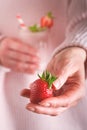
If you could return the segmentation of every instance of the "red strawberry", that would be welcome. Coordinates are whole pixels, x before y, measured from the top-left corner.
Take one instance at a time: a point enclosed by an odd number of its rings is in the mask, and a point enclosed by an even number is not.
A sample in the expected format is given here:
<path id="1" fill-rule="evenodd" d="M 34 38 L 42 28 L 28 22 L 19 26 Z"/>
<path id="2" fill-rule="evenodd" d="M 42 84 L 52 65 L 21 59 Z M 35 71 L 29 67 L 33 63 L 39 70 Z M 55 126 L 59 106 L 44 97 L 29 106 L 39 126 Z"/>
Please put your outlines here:
<path id="1" fill-rule="evenodd" d="M 53 82 L 56 78 L 46 71 L 46 72 L 43 73 L 42 76 L 39 76 L 39 79 L 35 80 L 32 84 L 30 90 L 30 101 L 33 103 L 37 103 L 47 98 L 55 96 L 53 95 L 54 89 L 54 88 L 52 84 Z"/>
<path id="2" fill-rule="evenodd" d="M 53 17 L 51 12 L 50 11 L 47 15 L 42 17 L 41 20 L 41 27 L 46 27 L 51 28 L 53 25 L 53 18 L 55 17 Z"/>

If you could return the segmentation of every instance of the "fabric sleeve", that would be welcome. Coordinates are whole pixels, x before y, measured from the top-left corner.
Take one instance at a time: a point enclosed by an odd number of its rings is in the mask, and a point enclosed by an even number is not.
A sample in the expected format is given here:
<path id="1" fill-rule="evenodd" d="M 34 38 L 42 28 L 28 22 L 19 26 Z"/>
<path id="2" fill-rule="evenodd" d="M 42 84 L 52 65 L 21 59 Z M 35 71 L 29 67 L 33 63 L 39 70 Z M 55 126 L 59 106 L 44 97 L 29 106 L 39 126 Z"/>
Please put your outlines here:
<path id="1" fill-rule="evenodd" d="M 6 37 L 4 35 L 0 33 L 0 42 Z"/>
<path id="2" fill-rule="evenodd" d="M 1 65 L 0 66 L 0 72 L 7 73 L 5 72 L 10 72 L 10 69 L 5 67 Z M 0 33 L 0 44 L 1 42 L 5 37 L 6 36 Z"/>
<path id="3" fill-rule="evenodd" d="M 74 46 L 83 48 L 86 52 L 87 54 L 87 0 L 69 0 L 69 5 L 67 5 L 68 9 L 67 17 L 68 25 L 66 31 L 66 36 L 64 41 L 61 45 L 56 48 L 53 54 L 54 56 L 57 52 L 58 53 L 64 49 L 68 47 L 74 47 Z M 86 75 L 87 73 L 87 59 L 86 61 L 86 65 L 85 63 L 86 69 Z"/>

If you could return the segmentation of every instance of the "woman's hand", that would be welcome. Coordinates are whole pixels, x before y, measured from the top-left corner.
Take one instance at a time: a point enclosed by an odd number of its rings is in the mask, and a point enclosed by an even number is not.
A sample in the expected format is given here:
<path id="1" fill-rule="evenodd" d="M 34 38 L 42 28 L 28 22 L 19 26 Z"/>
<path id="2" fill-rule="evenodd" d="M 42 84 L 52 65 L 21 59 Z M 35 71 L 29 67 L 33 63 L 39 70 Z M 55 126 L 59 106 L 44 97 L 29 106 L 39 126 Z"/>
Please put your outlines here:
<path id="1" fill-rule="evenodd" d="M 11 38 L 6 38 L 2 40 L 0 44 L 0 64 L 6 67 L 10 68 L 15 71 L 19 72 L 30 73 L 34 73 L 39 66 L 39 57 L 37 56 L 37 52 L 38 53 L 36 49 L 28 44 L 24 43 L 21 41 L 17 39 Z"/>
<path id="2" fill-rule="evenodd" d="M 77 104 L 80 99 L 85 95 L 85 71 L 84 64 L 86 57 L 86 52 L 82 49 L 78 47 L 73 47 L 62 50 L 60 53 L 59 53 L 54 56 L 49 63 L 47 67 L 47 70 L 58 77 L 54 84 L 56 86 L 57 90 L 55 94 L 56 94 L 56 97 L 52 97 L 44 100 L 38 104 L 34 104 L 30 103 L 27 105 L 27 109 L 34 112 L 41 114 L 51 115 L 53 116 L 61 114 L 63 112 L 69 108 Z M 29 97 L 29 90 L 26 89 L 22 91 L 21 95 L 24 96 Z"/>

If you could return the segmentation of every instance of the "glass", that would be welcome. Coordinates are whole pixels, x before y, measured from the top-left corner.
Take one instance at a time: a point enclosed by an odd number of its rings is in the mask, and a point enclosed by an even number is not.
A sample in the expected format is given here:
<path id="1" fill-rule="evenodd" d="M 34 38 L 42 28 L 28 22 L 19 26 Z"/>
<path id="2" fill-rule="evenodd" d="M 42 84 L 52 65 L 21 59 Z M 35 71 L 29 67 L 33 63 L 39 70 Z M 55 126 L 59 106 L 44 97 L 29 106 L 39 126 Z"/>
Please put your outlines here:
<path id="1" fill-rule="evenodd" d="M 29 30 L 25 30 L 21 29 L 19 31 L 19 36 L 22 41 L 28 44 L 30 44 L 36 48 L 37 48 L 39 52 L 39 56 L 41 60 L 40 61 L 40 68 L 35 72 L 38 73 L 42 73 L 44 70 L 48 62 L 48 54 L 47 50 L 48 48 L 49 34 L 49 30 L 47 30 L 39 32 L 30 32 Z"/>

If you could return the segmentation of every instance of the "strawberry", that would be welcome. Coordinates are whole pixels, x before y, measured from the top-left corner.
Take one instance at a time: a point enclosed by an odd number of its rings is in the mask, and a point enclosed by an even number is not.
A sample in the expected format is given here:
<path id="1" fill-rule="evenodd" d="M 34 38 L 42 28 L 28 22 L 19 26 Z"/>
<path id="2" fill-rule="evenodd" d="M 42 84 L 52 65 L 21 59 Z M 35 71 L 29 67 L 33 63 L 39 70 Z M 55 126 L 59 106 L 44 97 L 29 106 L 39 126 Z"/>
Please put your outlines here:
<path id="1" fill-rule="evenodd" d="M 56 81 L 56 77 L 52 76 L 49 72 L 45 71 L 47 72 L 43 72 L 42 76 L 38 75 L 40 77 L 34 81 L 31 85 L 30 90 L 30 101 L 33 103 L 38 103 L 43 100 L 47 98 L 52 97 L 54 96 L 53 91 L 54 93 L 54 88 L 55 88 L 52 84 L 55 79 Z"/>
<path id="2" fill-rule="evenodd" d="M 50 13 L 49 11 L 47 15 L 42 17 L 40 22 L 41 26 L 41 27 L 45 27 L 50 28 L 53 26 L 53 20 L 54 16 L 53 18 L 51 11 Z"/>

